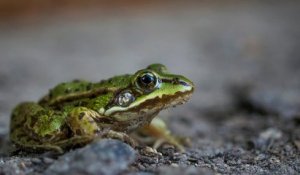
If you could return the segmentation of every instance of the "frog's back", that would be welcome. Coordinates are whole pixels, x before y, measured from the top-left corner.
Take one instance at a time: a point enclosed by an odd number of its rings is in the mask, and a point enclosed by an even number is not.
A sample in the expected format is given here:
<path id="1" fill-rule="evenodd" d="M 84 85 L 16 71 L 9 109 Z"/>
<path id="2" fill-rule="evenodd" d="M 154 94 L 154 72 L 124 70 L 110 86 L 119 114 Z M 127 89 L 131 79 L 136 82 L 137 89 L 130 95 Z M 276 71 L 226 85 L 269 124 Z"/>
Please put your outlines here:
<path id="1" fill-rule="evenodd" d="M 116 76 L 112 78 L 98 82 L 93 83 L 88 81 L 80 80 L 75 80 L 71 82 L 67 82 L 61 83 L 48 91 L 50 92 L 39 101 L 39 104 L 43 106 L 61 106 L 65 104 L 63 103 L 67 103 L 69 104 L 75 102 L 77 103 L 81 101 L 91 100 L 91 98 L 95 98 L 102 95 L 106 94 L 107 92 L 112 93 L 126 87 L 130 84 L 130 79 L 131 75 L 122 75 L 120 76 Z"/>
<path id="2" fill-rule="evenodd" d="M 80 80 L 75 80 L 71 82 L 64 82 L 57 85 L 51 89 L 49 90 L 48 94 L 47 94 L 43 97 L 41 99 L 38 103 L 43 106 L 48 106 L 50 102 L 54 99 L 60 98 L 69 94 L 76 93 L 89 89 L 92 85 L 93 84 L 86 81 Z"/>

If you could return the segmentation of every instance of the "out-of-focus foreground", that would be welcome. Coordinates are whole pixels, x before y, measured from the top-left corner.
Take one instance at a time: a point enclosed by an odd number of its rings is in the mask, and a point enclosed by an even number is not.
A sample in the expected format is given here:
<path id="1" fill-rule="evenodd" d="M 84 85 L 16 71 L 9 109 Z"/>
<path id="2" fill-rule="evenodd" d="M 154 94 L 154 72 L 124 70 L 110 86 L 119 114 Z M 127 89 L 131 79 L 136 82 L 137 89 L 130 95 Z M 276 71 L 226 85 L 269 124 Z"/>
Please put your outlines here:
<path id="1" fill-rule="evenodd" d="M 15 1 L 0 1 L 0 141 L 3 153 L 0 158 L 0 173 L 66 174 L 79 172 L 93 174 L 137 173 L 142 172 L 169 174 L 199 173 L 208 174 L 218 173 L 239 174 L 300 174 L 300 77 L 300 42 L 299 38 L 300 28 L 300 3 L 296 1 L 253 1 L 249 2 L 239 1 L 214 2 L 206 1 L 113 1 L 91 1 L 87 2 L 66 0 L 62 1 L 42 1 L 32 0 L 23 2 Z M 193 80 L 197 88 L 191 101 L 185 105 L 162 113 L 176 134 L 192 137 L 193 145 L 184 153 L 176 153 L 172 147 L 161 147 L 162 156 L 149 156 L 138 153 L 134 159 L 133 151 L 117 141 L 120 150 L 125 149 L 124 154 L 117 154 L 112 158 L 111 171 L 105 170 L 105 164 L 98 164 L 101 158 L 85 156 L 80 159 L 75 158 L 83 152 L 87 155 L 93 154 L 90 149 L 98 146 L 99 150 L 112 143 L 102 143 L 66 154 L 58 158 L 46 154 L 15 156 L 11 157 L 6 154 L 10 112 L 15 105 L 22 101 L 37 100 L 57 83 L 74 79 L 84 79 L 96 81 L 115 75 L 134 72 L 156 61 L 167 65 L 172 72 L 185 75 Z M 121 163 L 119 159 L 131 160 L 127 164 Z M 111 155 L 115 155 L 115 150 L 111 148 Z"/>

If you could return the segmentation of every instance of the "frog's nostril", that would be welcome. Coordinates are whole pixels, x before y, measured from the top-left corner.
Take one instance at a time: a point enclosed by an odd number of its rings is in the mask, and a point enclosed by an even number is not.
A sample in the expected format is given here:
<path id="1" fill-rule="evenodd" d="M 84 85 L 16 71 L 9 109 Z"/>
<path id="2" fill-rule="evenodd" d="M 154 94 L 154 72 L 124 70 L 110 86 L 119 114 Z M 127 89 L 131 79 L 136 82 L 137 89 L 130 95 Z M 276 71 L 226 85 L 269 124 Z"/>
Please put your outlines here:
<path id="1" fill-rule="evenodd" d="M 171 83 L 176 84 L 180 84 L 180 82 L 179 78 L 175 77 L 177 78 L 173 78 L 171 81 Z"/>

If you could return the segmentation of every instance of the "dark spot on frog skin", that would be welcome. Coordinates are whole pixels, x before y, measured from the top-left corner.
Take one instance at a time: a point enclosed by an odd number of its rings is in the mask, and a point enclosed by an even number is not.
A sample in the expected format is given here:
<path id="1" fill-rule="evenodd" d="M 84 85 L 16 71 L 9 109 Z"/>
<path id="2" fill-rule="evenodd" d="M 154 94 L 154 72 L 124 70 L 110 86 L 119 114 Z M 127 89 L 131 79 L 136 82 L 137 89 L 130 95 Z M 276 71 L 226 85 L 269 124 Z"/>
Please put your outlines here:
<path id="1" fill-rule="evenodd" d="M 178 79 L 177 77 L 173 79 L 173 83 L 175 84 L 179 84 L 179 77 Z"/>
<path id="2" fill-rule="evenodd" d="M 92 83 L 89 83 L 86 88 L 86 90 L 91 90 L 92 88 Z"/>
<path id="3" fill-rule="evenodd" d="M 71 91 L 70 87 L 69 89 L 68 87 L 67 90 L 66 88 L 64 92 L 66 93 L 70 93 Z"/>
<path id="4" fill-rule="evenodd" d="M 75 133 L 77 134 L 75 135 L 82 135 L 82 133 L 80 129 L 76 129 Z"/>
<path id="5" fill-rule="evenodd" d="M 96 134 L 100 132 L 100 129 L 96 129 L 92 132 L 94 132 L 94 134 Z"/>
<path id="6" fill-rule="evenodd" d="M 104 123 L 109 124 L 113 124 L 114 121 L 111 119 L 104 117 L 100 118 L 102 117 L 96 117 L 95 119 L 97 123 Z"/>
<path id="7" fill-rule="evenodd" d="M 78 119 L 81 120 L 82 120 L 85 115 L 84 111 L 83 113 L 82 111 L 79 115 Z"/>
<path id="8" fill-rule="evenodd" d="M 15 122 L 18 123 L 14 125 L 14 128 L 22 128 L 24 124 L 25 120 L 20 121 L 22 122 Z"/>
<path id="9" fill-rule="evenodd" d="M 92 120 L 88 122 L 91 124 L 96 123 L 94 122 L 96 121 Z"/>
<path id="10" fill-rule="evenodd" d="M 97 96 L 97 94 L 93 94 L 88 98 L 91 99 L 98 97 Z"/>
<path id="11" fill-rule="evenodd" d="M 44 136 L 45 141 L 46 140 L 51 140 L 53 137 L 53 135 L 47 134 Z"/>
<path id="12" fill-rule="evenodd" d="M 82 102 L 80 101 L 76 102 L 74 104 L 75 107 L 81 106 Z"/>
<path id="13" fill-rule="evenodd" d="M 78 88 L 76 88 L 75 91 L 76 92 L 80 91 L 80 89 Z"/>
<path id="14" fill-rule="evenodd" d="M 111 83 L 109 84 L 113 83 L 113 79 L 108 79 L 108 81 L 107 79 L 108 83 Z"/>
<path id="15" fill-rule="evenodd" d="M 52 98 L 53 97 L 53 93 L 50 89 L 49 96 L 49 98 Z"/>

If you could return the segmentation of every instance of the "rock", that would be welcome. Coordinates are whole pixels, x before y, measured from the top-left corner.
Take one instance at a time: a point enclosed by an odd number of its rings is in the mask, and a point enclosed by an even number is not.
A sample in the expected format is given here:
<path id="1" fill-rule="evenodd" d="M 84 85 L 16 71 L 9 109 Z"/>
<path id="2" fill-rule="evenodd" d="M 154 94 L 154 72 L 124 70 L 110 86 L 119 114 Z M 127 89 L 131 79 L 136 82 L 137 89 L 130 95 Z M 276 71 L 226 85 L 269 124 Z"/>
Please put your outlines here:
<path id="1" fill-rule="evenodd" d="M 51 175 L 52 174 L 87 174 L 91 175 L 102 174 L 108 175 L 117 174 L 128 167 L 135 159 L 135 151 L 131 147 L 124 143 L 120 141 L 116 140 L 105 139 L 91 144 L 83 148 L 78 149 L 65 154 L 61 157 L 45 171 L 45 174 Z"/>
<path id="2" fill-rule="evenodd" d="M 258 138 L 254 139 L 253 144 L 254 142 L 254 146 L 258 149 L 263 150 L 269 149 L 269 147 L 273 145 L 275 141 L 280 140 L 278 139 L 282 138 L 282 131 L 279 130 L 275 128 L 269 128 L 264 131 L 260 133 Z"/>
<path id="3" fill-rule="evenodd" d="M 256 87 L 250 90 L 250 91 L 247 95 L 246 93 L 245 99 L 253 108 L 263 112 L 266 113 L 279 115 L 280 117 L 288 119 L 295 118 L 299 118 L 300 116 L 300 95 L 299 88 L 297 87 L 281 88 L 271 86 L 263 85 L 260 87 Z"/>

